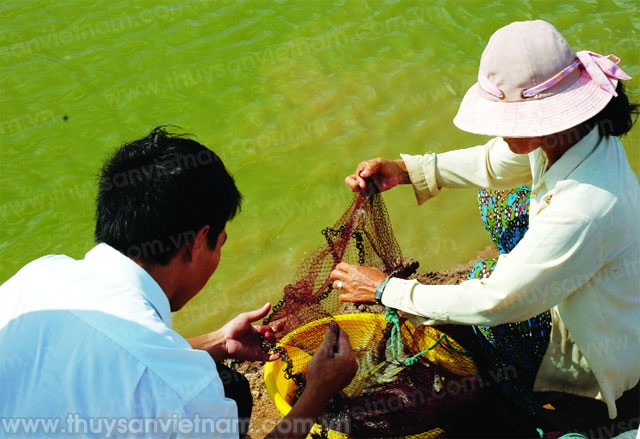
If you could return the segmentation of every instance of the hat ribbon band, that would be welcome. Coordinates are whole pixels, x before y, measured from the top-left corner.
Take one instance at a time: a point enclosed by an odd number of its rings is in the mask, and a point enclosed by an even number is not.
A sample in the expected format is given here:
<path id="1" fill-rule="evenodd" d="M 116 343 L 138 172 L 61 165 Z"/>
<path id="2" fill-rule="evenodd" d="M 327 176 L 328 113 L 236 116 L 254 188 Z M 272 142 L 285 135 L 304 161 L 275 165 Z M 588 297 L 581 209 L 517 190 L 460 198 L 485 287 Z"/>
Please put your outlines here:
<path id="1" fill-rule="evenodd" d="M 480 69 L 478 72 L 478 83 L 485 91 L 498 98 L 502 100 L 506 97 L 503 92 L 490 80 L 484 72 Z"/>
<path id="2" fill-rule="evenodd" d="M 589 51 L 580 51 L 576 53 L 577 60 L 549 79 L 540 84 L 522 91 L 522 96 L 526 98 L 532 97 L 549 89 L 556 85 L 579 67 L 582 66 L 596 83 L 604 90 L 614 96 L 618 96 L 614 86 L 609 78 L 614 78 L 620 80 L 627 80 L 632 79 L 618 65 L 620 59 L 612 54 L 605 56 Z"/>
<path id="3" fill-rule="evenodd" d="M 541 93 L 553 87 L 573 72 L 580 67 L 584 68 L 595 82 L 604 90 L 614 96 L 618 96 L 614 86 L 609 78 L 614 78 L 620 80 L 629 80 L 632 78 L 622 70 L 618 65 L 620 59 L 612 54 L 605 56 L 589 51 L 580 51 L 576 53 L 576 60 L 571 64 L 547 80 L 535 86 L 523 90 L 521 95 L 525 98 L 529 98 Z M 480 70 L 478 73 L 478 83 L 484 90 L 500 99 L 504 99 L 504 93 Z"/>

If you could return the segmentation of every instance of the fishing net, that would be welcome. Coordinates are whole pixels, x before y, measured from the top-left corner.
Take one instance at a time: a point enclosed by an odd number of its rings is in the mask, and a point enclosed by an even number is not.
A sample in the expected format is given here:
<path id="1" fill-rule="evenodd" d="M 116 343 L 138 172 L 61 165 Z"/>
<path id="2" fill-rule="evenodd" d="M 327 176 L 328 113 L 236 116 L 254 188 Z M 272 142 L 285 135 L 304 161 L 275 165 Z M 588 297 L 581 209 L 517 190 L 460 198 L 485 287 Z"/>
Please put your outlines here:
<path id="1" fill-rule="evenodd" d="M 264 347 L 281 354 L 285 379 L 290 382 L 285 396 L 292 405 L 304 389 L 306 366 L 322 341 L 330 321 L 336 321 L 349 335 L 359 366 L 358 374 L 345 389 L 330 402 L 322 419 L 320 436 L 325 437 L 330 433 L 343 432 L 352 437 L 415 437 L 434 438 L 443 437 L 453 425 L 460 422 L 464 409 L 478 399 L 482 385 L 473 359 L 458 342 L 441 330 L 430 326 L 414 326 L 393 310 L 377 305 L 364 309 L 339 302 L 340 291 L 334 290 L 329 275 L 335 265 L 342 261 L 360 265 L 377 267 L 389 275 L 406 279 L 414 275 L 418 266 L 417 262 L 404 258 L 394 235 L 381 194 L 369 196 L 357 195 L 336 224 L 321 231 L 326 242 L 300 265 L 293 281 L 284 287 L 283 297 L 265 320 L 265 325 L 283 322 L 284 327 L 277 344 L 270 344 Z"/>

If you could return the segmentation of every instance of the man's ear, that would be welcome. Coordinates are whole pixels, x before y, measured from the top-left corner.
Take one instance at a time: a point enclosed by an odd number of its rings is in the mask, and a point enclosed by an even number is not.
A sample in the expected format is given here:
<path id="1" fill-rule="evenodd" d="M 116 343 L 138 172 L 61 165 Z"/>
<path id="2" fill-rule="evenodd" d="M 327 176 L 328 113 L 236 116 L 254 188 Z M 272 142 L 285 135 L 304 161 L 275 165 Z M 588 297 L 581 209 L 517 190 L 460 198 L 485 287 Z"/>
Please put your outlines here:
<path id="1" fill-rule="evenodd" d="M 210 230 L 209 225 L 206 225 L 199 229 L 196 233 L 194 238 L 183 246 L 184 256 L 187 262 L 190 262 L 195 260 L 199 257 L 200 253 L 204 248 L 203 246 L 208 246 L 208 234 Z"/>

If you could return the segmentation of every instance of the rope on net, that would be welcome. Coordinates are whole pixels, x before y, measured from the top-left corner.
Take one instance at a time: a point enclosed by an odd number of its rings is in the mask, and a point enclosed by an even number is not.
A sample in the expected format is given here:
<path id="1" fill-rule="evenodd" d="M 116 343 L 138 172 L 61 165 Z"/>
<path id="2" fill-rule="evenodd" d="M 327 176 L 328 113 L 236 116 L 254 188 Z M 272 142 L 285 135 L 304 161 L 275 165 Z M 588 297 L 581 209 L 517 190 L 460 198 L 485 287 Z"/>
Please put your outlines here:
<path id="1" fill-rule="evenodd" d="M 412 366 L 418 362 L 420 358 L 437 347 L 440 343 L 444 342 L 451 350 L 464 355 L 471 356 L 471 353 L 465 350 L 457 349 L 450 341 L 447 335 L 443 333 L 431 346 L 407 358 L 403 359 L 399 358 L 403 355 L 403 344 L 401 332 L 401 322 L 397 310 L 392 308 L 387 307 L 385 314 L 385 319 L 392 324 L 390 340 L 392 357 L 393 361 L 404 366 Z"/>

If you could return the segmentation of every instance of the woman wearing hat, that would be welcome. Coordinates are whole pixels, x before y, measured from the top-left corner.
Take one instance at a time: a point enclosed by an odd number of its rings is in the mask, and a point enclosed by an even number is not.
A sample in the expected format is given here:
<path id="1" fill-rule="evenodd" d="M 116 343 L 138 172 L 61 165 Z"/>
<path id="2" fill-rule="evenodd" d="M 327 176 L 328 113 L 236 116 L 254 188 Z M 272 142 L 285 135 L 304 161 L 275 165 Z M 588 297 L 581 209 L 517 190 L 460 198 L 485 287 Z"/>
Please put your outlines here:
<path id="1" fill-rule="evenodd" d="M 618 58 L 585 51 L 574 53 L 560 33 L 545 21 L 516 22 L 498 30 L 491 38 L 481 58 L 477 82 L 467 93 L 453 122 L 464 131 L 496 137 L 483 145 L 439 154 L 401 155 L 402 160 L 375 159 L 362 162 L 345 182 L 353 191 L 365 191 L 370 181 L 382 192 L 403 183 L 413 186 L 419 205 L 437 195 L 444 188 L 488 188 L 502 190 L 530 186 L 528 231 L 499 257 L 488 277 L 479 276 L 457 285 L 423 285 L 415 281 L 389 277 L 377 269 L 341 263 L 332 273 L 335 288 L 343 289 L 342 301 L 379 303 L 406 312 L 414 322 L 429 324 L 454 323 L 472 325 L 498 364 L 506 365 L 526 357 L 529 370 L 516 377 L 523 392 L 513 392 L 518 406 L 534 416 L 538 426 L 548 429 L 577 429 L 605 436 L 637 427 L 640 369 L 640 187 L 618 138 L 631 130 L 638 107 L 630 103 L 619 80 L 632 79 L 618 67 Z M 628 415 L 629 400 L 634 407 Z"/>

